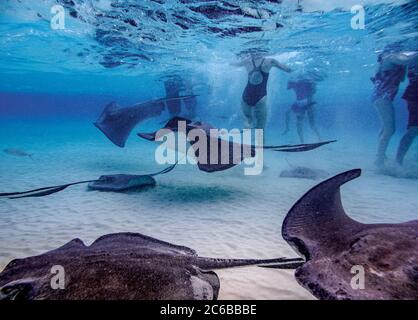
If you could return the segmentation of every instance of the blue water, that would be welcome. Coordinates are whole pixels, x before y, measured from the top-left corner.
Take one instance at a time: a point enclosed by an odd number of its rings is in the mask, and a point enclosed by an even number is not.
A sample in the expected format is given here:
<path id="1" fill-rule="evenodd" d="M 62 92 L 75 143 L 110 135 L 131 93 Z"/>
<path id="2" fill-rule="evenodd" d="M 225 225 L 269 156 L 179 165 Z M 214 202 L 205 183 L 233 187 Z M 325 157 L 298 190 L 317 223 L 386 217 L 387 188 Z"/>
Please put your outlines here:
<path id="1" fill-rule="evenodd" d="M 11 259 L 43 252 L 78 236 L 89 241 L 102 234 L 120 231 L 134 231 L 195 248 L 204 255 L 236 257 L 265 257 L 294 254 L 280 237 L 280 223 L 288 209 L 315 182 L 290 179 L 278 180 L 278 174 L 290 164 L 311 165 L 336 173 L 356 167 L 365 168 L 364 180 L 347 189 L 347 206 L 358 219 L 369 222 L 402 221 L 416 217 L 418 180 L 382 175 L 373 166 L 379 123 L 371 98 L 373 87 L 370 79 L 375 73 L 378 54 L 388 45 L 396 44 L 400 50 L 417 50 L 418 1 L 365 1 L 366 29 L 352 30 L 350 8 L 356 1 L 300 0 L 266 1 L 82 0 L 65 1 L 1 0 L 0 8 L 0 149 L 16 148 L 35 155 L 33 159 L 0 153 L 0 192 L 93 178 L 106 173 L 143 173 L 160 169 L 153 159 L 154 145 L 140 140 L 133 133 L 124 150 L 111 144 L 93 124 L 107 103 L 114 101 L 123 106 L 164 97 L 164 77 L 178 74 L 196 84 L 198 118 L 219 127 L 242 128 L 241 96 L 247 80 L 246 72 L 231 65 L 246 50 L 259 48 L 296 70 L 294 74 L 314 72 L 322 77 L 317 89 L 317 123 L 324 139 L 338 139 L 339 143 L 311 153 L 287 156 L 268 154 L 266 159 L 268 170 L 260 177 L 250 179 L 237 172 L 209 175 L 187 166 L 159 181 L 160 188 L 135 197 L 86 192 L 81 186 L 41 200 L 0 201 L 0 267 Z M 295 283 L 291 274 L 276 275 L 263 270 L 256 275 L 239 270 L 238 274 L 222 274 L 226 284 L 222 298 L 312 298 Z M 291 135 L 282 136 L 285 113 L 294 101 L 294 93 L 286 89 L 290 75 L 272 70 L 268 87 L 268 107 L 267 142 L 274 144 L 299 143 L 293 126 Z M 395 101 L 397 132 L 387 153 L 393 158 L 400 136 L 405 132 L 407 115 L 406 105 L 399 93 Z M 65 8 L 65 30 L 50 29 L 51 7 L 58 4 Z M 156 128 L 168 115 L 143 123 L 135 132 Z M 416 170 L 418 151 L 415 143 L 408 155 L 406 163 Z M 315 142 L 315 136 L 306 127 L 307 142 Z M 406 80 L 399 89 L 402 94 L 407 84 Z M 285 283 L 281 288 L 270 279 Z"/>
<path id="2" fill-rule="evenodd" d="M 226 117 L 236 114 L 240 115 L 239 102 L 246 79 L 244 72 L 230 66 L 238 54 L 250 48 L 263 48 L 271 55 L 282 55 L 282 60 L 299 72 L 314 70 L 327 78 L 319 85 L 317 98 L 321 103 L 319 125 L 325 127 L 344 128 L 347 122 L 338 119 L 355 119 L 355 129 L 376 130 L 377 125 L 376 116 L 370 104 L 371 83 L 369 79 L 375 72 L 376 53 L 390 43 L 398 43 L 401 49 L 412 50 L 416 42 L 416 1 L 393 1 L 389 4 L 370 5 L 366 7 L 366 30 L 353 30 L 350 25 L 351 13 L 337 7 L 330 11 L 297 12 L 295 1 L 287 1 L 279 5 L 273 1 L 251 2 L 240 6 L 236 0 L 214 6 L 196 1 L 179 2 L 168 1 L 162 5 L 153 1 L 113 1 L 88 1 L 60 2 L 65 8 L 65 30 L 52 30 L 49 21 L 52 15 L 49 10 L 56 1 L 48 1 L 38 4 L 28 1 L 2 1 L 0 10 L 1 50 L 0 68 L 1 116 L 15 116 L 37 117 L 46 114 L 51 117 L 96 117 L 103 104 L 110 100 L 116 100 L 122 105 L 164 96 L 161 77 L 181 73 L 184 77 L 205 84 L 198 89 L 200 113 L 210 117 L 216 113 Z M 288 76 L 273 72 L 269 85 L 270 121 L 275 127 L 281 125 L 284 111 L 294 98 L 292 92 L 285 90 Z M 406 111 L 402 101 L 397 99 L 400 125 L 405 122 Z M 258 9 L 258 15 L 268 15 L 264 19 L 245 14 Z M 262 32 L 250 32 L 243 27 L 261 28 Z M 309 10 L 312 1 L 306 1 Z M 223 125 L 219 119 L 216 125 Z"/>

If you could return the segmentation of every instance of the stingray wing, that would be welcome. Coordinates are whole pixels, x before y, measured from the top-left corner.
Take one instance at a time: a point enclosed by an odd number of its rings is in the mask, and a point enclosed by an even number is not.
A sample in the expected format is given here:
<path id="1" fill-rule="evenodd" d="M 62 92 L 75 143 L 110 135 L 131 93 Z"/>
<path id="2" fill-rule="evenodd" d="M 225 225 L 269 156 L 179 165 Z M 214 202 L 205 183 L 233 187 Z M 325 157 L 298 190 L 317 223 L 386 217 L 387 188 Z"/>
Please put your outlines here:
<path id="1" fill-rule="evenodd" d="M 207 135 L 205 131 L 201 129 L 202 134 L 200 138 L 190 142 L 195 154 L 198 164 L 198 168 L 202 171 L 211 173 L 230 169 L 241 163 L 244 159 L 254 157 L 255 155 L 255 148 L 251 146 L 225 140 Z M 204 143 L 200 139 L 205 139 Z"/>
<path id="2" fill-rule="evenodd" d="M 186 130 L 187 132 L 187 127 L 192 121 L 188 119 L 181 117 L 174 117 L 169 120 L 166 123 L 162 128 L 157 131 L 149 133 L 138 133 L 138 136 L 149 141 L 155 141 L 161 137 L 157 136 L 160 134 L 158 133 L 164 134 L 164 132 L 169 131 L 174 132 L 178 132 L 179 124 L 181 122 L 183 122 L 186 126 Z"/>
<path id="3" fill-rule="evenodd" d="M 360 176 L 362 170 L 352 170 L 336 176 L 320 184 L 309 191 L 294 205 L 285 218 L 282 229 L 283 238 L 306 257 L 307 262 L 297 269 L 295 275 L 298 282 L 320 299 L 418 299 L 417 275 L 418 254 L 418 245 L 416 238 L 418 231 L 418 220 L 400 224 L 362 224 L 353 220 L 346 215 L 341 202 L 340 187 L 344 184 Z M 364 287 L 358 287 L 360 279 L 363 279 Z"/>
<path id="4" fill-rule="evenodd" d="M 361 224 L 351 219 L 345 212 L 341 201 L 340 188 L 342 185 L 360 176 L 362 170 L 356 169 L 338 175 L 319 184 L 306 193 L 291 209 L 288 213 L 283 223 L 282 230 L 282 235 L 285 240 L 308 260 L 316 256 L 322 255 L 324 251 L 338 250 L 338 248 L 345 239 L 346 234 L 351 234 L 361 226 Z"/>
<path id="5" fill-rule="evenodd" d="M 191 97 L 195 97 L 195 95 L 187 95 L 178 97 L 153 100 L 127 107 L 120 107 L 114 101 L 105 107 L 100 117 L 94 124 L 99 129 L 116 145 L 123 148 L 133 128 L 143 121 L 152 118 L 160 116 L 164 110 L 167 102 L 174 101 L 180 101 Z"/>
<path id="6" fill-rule="evenodd" d="M 164 241 L 160 240 L 138 233 L 117 233 L 103 236 L 97 239 L 90 247 L 96 250 L 117 250 L 140 251 L 146 249 L 156 250 L 160 253 L 163 253 L 175 255 L 185 255 L 196 256 L 196 252 L 194 250 L 187 247 L 175 245 Z"/>
<path id="7" fill-rule="evenodd" d="M 164 108 L 164 103 L 161 101 L 151 101 L 124 108 L 119 106 L 114 102 L 106 106 L 98 120 L 93 124 L 98 128 L 116 145 L 123 148 L 133 128 L 141 122 L 147 119 L 158 116 L 161 114 Z"/>

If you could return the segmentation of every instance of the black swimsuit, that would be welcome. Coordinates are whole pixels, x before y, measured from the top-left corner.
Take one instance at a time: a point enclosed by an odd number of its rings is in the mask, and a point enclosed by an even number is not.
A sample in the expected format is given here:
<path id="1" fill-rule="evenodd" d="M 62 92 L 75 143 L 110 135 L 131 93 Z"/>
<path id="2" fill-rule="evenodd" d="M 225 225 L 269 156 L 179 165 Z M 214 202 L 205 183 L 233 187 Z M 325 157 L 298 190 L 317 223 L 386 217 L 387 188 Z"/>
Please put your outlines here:
<path id="1" fill-rule="evenodd" d="M 243 100 L 246 104 L 250 106 L 254 106 L 258 104 L 260 100 L 264 98 L 267 94 L 267 84 L 269 77 L 269 73 L 262 70 L 262 66 L 264 62 L 264 58 L 261 63 L 258 67 L 255 65 L 255 61 L 253 59 L 252 61 L 254 68 L 249 74 L 248 78 L 248 82 L 243 94 Z M 261 83 L 256 85 L 252 84 L 250 81 L 251 76 L 258 72 L 262 75 L 263 79 Z"/>

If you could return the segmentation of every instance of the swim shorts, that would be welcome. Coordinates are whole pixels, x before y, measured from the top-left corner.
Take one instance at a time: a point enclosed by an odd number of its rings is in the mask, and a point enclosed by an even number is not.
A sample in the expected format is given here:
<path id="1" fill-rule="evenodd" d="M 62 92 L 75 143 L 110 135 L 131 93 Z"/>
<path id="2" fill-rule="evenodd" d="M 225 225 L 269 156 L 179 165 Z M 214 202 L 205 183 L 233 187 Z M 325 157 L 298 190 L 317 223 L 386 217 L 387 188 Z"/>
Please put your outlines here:
<path id="1" fill-rule="evenodd" d="M 409 116 L 408 123 L 408 128 L 418 126 L 418 100 L 409 100 L 407 101 L 408 105 Z"/>
<path id="2" fill-rule="evenodd" d="M 299 115 L 303 115 L 304 114 L 312 107 L 312 103 L 308 103 L 308 100 L 306 99 L 302 100 L 300 100 L 295 102 L 292 106 L 292 111 L 297 114 Z"/>

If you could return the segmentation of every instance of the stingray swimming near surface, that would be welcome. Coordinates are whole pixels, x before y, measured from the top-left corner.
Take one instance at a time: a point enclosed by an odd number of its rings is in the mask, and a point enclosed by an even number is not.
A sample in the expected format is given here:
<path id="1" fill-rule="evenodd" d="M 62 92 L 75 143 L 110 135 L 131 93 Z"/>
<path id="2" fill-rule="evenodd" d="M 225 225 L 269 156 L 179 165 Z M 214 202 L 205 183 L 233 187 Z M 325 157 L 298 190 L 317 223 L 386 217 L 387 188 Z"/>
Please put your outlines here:
<path id="1" fill-rule="evenodd" d="M 351 219 L 345 212 L 342 205 L 340 193 L 340 186 L 360 176 L 362 170 L 352 170 L 329 179 L 310 190 L 296 203 L 286 216 L 282 228 L 283 238 L 300 253 L 305 257 L 306 263 L 297 269 L 295 274 L 297 281 L 319 299 L 418 299 L 418 220 L 396 224 L 364 224 Z M 352 286 L 353 276 L 353 268 L 358 271 L 360 267 L 364 271 L 364 288 Z"/>
<path id="2" fill-rule="evenodd" d="M 245 159 L 255 157 L 257 149 L 261 149 L 284 152 L 303 152 L 315 149 L 336 141 L 329 141 L 311 144 L 288 145 L 274 146 L 264 146 L 260 147 L 252 145 L 243 144 L 227 140 L 211 134 L 211 130 L 217 129 L 210 124 L 198 121 L 194 122 L 188 119 L 180 117 L 175 117 L 168 121 L 166 125 L 158 131 L 151 133 L 139 133 L 138 136 L 150 141 L 155 141 L 160 139 L 159 135 L 170 132 L 180 132 L 188 136 L 193 129 L 194 134 L 201 131 L 204 141 L 201 145 L 200 137 L 196 135 L 190 142 L 191 147 L 193 148 L 199 169 L 206 172 L 213 172 L 227 170 L 239 164 Z M 184 132 L 178 131 L 184 127 Z M 202 144 L 205 148 L 201 148 Z"/>
<path id="3" fill-rule="evenodd" d="M 20 157 L 28 157 L 32 159 L 33 161 L 33 154 L 30 154 L 22 150 L 14 148 L 6 148 L 8 149 L 4 149 L 3 152 L 9 155 Z"/>
<path id="4" fill-rule="evenodd" d="M 115 192 L 120 192 L 137 190 L 156 185 L 154 177 L 171 171 L 175 168 L 176 164 L 175 164 L 161 171 L 152 174 L 142 175 L 129 175 L 125 174 L 105 175 L 98 178 L 100 179 L 80 181 L 61 185 L 46 187 L 20 192 L 14 192 L 0 193 L 0 197 L 8 197 L 11 199 L 34 197 L 41 197 L 53 194 L 62 191 L 71 186 L 88 183 L 88 188 L 91 190 Z"/>
<path id="5" fill-rule="evenodd" d="M 196 96 L 194 95 L 188 95 L 179 97 L 158 99 L 136 104 L 128 107 L 121 107 L 114 102 L 107 105 L 104 109 L 101 115 L 94 125 L 104 133 L 110 141 L 111 141 L 116 145 L 123 148 L 133 128 L 143 121 L 151 118 L 160 116 L 166 107 L 166 103 L 172 101 L 187 99 Z"/>
<path id="6" fill-rule="evenodd" d="M 87 247 L 80 239 L 75 239 L 59 248 L 40 255 L 11 261 L 0 274 L 0 299 L 41 300 L 101 300 L 105 299 L 148 300 L 208 300 L 217 299 L 220 286 L 219 277 L 211 270 L 273 263 L 283 269 L 294 269 L 303 261 L 299 258 L 292 259 L 282 258 L 265 260 L 251 259 L 223 259 L 199 257 L 193 249 L 164 242 L 141 234 L 131 233 L 120 233 L 102 236 L 91 245 Z M 62 289 L 58 290 L 51 289 L 51 279 L 55 274 L 51 274 L 51 268 L 57 265 L 62 266 L 65 276 Z"/>

